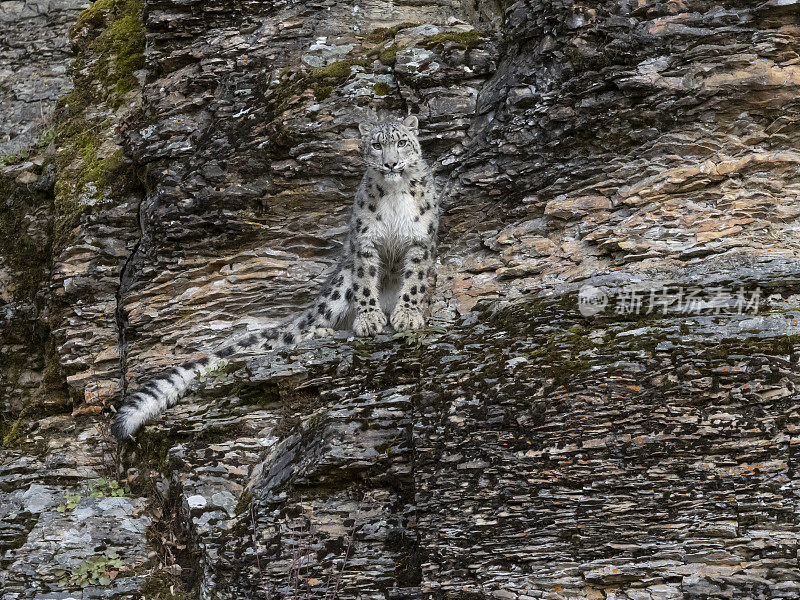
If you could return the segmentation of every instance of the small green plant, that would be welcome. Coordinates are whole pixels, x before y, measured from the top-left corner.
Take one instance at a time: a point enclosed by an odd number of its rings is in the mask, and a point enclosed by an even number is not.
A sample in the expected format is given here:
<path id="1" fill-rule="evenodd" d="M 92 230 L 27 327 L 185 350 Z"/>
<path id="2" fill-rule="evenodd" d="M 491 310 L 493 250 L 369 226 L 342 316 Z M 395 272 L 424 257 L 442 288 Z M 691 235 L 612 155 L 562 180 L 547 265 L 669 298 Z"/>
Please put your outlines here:
<path id="1" fill-rule="evenodd" d="M 55 129 L 51 127 L 42 134 L 41 136 L 31 143 L 30 148 L 21 149 L 18 153 L 13 153 L 0 156 L 0 167 L 19 163 L 30 158 L 32 151 L 35 155 L 37 151 L 46 149 L 53 140 L 55 136 Z"/>
<path id="2" fill-rule="evenodd" d="M 392 339 L 404 340 L 406 344 L 418 348 L 422 347 L 423 342 L 428 335 L 447 332 L 445 328 L 440 326 L 428 326 L 415 330 L 411 330 L 395 333 Z"/>
<path id="3" fill-rule="evenodd" d="M 227 361 L 222 361 L 218 366 L 203 375 L 198 374 L 195 378 L 198 381 L 203 382 L 212 381 L 216 383 L 222 383 L 226 381 L 228 377 L 228 372 L 227 370 L 229 365 Z"/>
<path id="4" fill-rule="evenodd" d="M 119 497 L 124 496 L 128 493 L 125 484 L 120 484 L 117 480 L 113 480 L 104 478 L 100 478 L 89 482 L 89 497 Z"/>
<path id="5" fill-rule="evenodd" d="M 80 493 L 74 493 L 66 492 L 64 502 L 57 506 L 55 510 L 62 514 L 74 510 L 77 506 L 82 497 Z"/>
<path id="6" fill-rule="evenodd" d="M 29 157 L 29 150 L 22 150 L 18 153 L 14 154 L 8 154 L 0 157 L 0 166 L 10 165 L 19 163 L 23 161 Z"/>
<path id="7" fill-rule="evenodd" d="M 98 498 L 105 497 L 118 497 L 125 496 L 128 492 L 127 486 L 113 479 L 99 478 L 89 482 L 86 491 L 86 497 Z M 64 501 L 56 507 L 56 511 L 62 514 L 75 509 L 80 501 L 84 496 L 79 492 L 72 493 L 68 491 L 64 497 Z"/>
<path id="8" fill-rule="evenodd" d="M 76 568 L 70 572 L 62 571 L 59 574 L 61 577 L 59 581 L 59 585 L 66 586 L 78 586 L 85 587 L 92 584 L 99 585 L 109 585 L 116 577 L 124 565 L 117 552 L 113 550 L 107 550 L 103 554 L 92 557 L 84 561 Z"/>
<path id="9" fill-rule="evenodd" d="M 48 147 L 55 137 L 55 128 L 51 127 L 42 134 L 34 143 L 35 146 L 40 149 L 44 149 Z"/>

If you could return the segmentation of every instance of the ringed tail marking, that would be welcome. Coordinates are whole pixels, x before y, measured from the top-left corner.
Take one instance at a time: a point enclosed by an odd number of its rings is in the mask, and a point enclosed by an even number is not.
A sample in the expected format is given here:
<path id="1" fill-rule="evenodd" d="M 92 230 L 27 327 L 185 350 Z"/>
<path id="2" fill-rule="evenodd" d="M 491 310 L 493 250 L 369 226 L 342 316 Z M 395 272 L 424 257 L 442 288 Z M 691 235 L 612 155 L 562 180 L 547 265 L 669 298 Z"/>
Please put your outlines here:
<path id="1" fill-rule="evenodd" d="M 112 432 L 118 440 L 128 439 L 143 425 L 177 403 L 196 377 L 204 375 L 218 367 L 225 359 L 243 350 L 255 348 L 269 351 L 293 345 L 314 335 L 318 330 L 329 328 L 336 324 L 347 313 L 347 302 L 344 298 L 345 287 L 349 285 L 349 278 L 335 279 L 339 274 L 334 272 L 336 300 L 327 302 L 321 299 L 317 300 L 297 318 L 283 325 L 248 334 L 241 339 L 224 346 L 210 355 L 169 368 L 146 383 L 126 399 L 115 415 L 112 426 Z"/>

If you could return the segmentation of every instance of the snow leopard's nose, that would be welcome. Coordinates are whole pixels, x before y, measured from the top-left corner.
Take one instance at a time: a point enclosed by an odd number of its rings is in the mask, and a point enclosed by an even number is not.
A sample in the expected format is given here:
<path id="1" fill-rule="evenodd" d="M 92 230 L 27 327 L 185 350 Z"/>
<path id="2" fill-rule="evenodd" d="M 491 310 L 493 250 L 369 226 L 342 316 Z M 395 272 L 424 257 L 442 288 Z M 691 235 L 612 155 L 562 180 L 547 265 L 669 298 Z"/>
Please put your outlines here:
<path id="1" fill-rule="evenodd" d="M 390 170 L 392 170 L 396 167 L 397 163 L 398 162 L 391 162 L 385 161 L 387 162 L 384 162 L 385 167 L 386 167 Z"/>

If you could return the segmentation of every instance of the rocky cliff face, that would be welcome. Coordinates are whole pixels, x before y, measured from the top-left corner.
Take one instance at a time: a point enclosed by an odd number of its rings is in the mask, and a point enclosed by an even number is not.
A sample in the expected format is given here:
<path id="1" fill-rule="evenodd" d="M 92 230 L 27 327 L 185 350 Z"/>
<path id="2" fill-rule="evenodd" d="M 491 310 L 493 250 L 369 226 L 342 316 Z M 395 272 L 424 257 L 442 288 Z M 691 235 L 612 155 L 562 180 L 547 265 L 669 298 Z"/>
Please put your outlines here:
<path id="1" fill-rule="evenodd" d="M 101 0 L 94 2 L 5 3 L 1 11 L 9 67 L 2 72 L 4 140 L 0 264 L 3 442 L 0 499 L 3 599 L 80 597 L 215 598 L 612 598 L 617 599 L 796 598 L 798 567 L 798 281 L 800 13 L 796 2 L 402 2 L 232 2 Z M 364 119 L 418 113 L 424 150 L 434 164 L 445 207 L 430 328 L 415 335 L 362 340 L 342 334 L 273 356 L 244 356 L 211 375 L 118 458 L 103 411 L 157 368 L 198 354 L 227 337 L 291 315 L 313 296 L 342 239 L 349 204 L 361 172 L 356 125 Z M 36 59 L 25 63 L 19 47 L 38 39 Z M 24 92 L 29 81 L 47 81 L 46 92 Z"/>

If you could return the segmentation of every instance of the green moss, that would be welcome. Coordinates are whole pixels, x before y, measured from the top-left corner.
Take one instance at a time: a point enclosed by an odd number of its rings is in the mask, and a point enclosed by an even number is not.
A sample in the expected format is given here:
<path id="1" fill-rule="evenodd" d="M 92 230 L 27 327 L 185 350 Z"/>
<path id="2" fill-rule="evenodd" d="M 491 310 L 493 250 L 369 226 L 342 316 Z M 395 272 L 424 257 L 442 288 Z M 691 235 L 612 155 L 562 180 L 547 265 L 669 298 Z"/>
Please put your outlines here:
<path id="1" fill-rule="evenodd" d="M 22 410 L 18 416 L 8 427 L 3 429 L 2 446 L 5 448 L 11 448 L 19 446 L 24 436 L 27 424 L 29 423 L 31 412 L 30 406 Z"/>
<path id="2" fill-rule="evenodd" d="M 42 316 L 48 298 L 41 290 L 46 286 L 51 263 L 50 220 L 45 217 L 51 201 L 44 192 L 30 190 L 28 185 L 19 185 L 0 174 L 0 254 L 4 268 L 11 273 L 10 283 L 4 291 L 12 302 L 17 303 L 23 309 L 6 316 L 2 324 L 4 342 L 18 347 L 15 351 L 0 353 L 0 394 L 5 393 L 11 410 L 0 414 L 0 443 L 5 447 L 20 446 L 31 421 L 71 408 L 65 389 L 65 379 L 57 364 L 53 366 L 48 357 L 53 344 L 48 323 Z M 31 371 L 44 369 L 44 377 L 34 399 L 19 393 L 20 377 Z"/>
<path id="3" fill-rule="evenodd" d="M 333 91 L 333 86 L 320 85 L 316 85 L 312 88 L 314 91 L 315 99 L 318 101 L 323 101 L 330 97 Z"/>
<path id="4" fill-rule="evenodd" d="M 374 85 L 375 94 L 379 96 L 385 96 L 391 94 L 391 86 L 383 82 L 379 82 Z"/>
<path id="5" fill-rule="evenodd" d="M 173 468 L 169 460 L 169 450 L 175 445 L 175 439 L 168 433 L 146 428 L 143 428 L 137 435 L 139 450 L 144 458 L 148 460 L 156 469 L 159 472 L 167 477 L 171 475 Z"/>
<path id="6" fill-rule="evenodd" d="M 20 447 L 25 439 L 25 433 L 31 424 L 45 418 L 60 414 L 70 413 L 72 409 L 71 404 L 67 404 L 51 401 L 52 390 L 48 387 L 44 387 L 45 394 L 25 406 L 16 416 L 0 415 L 0 433 L 3 447 Z M 64 384 L 62 379 L 59 384 Z"/>
<path id="7" fill-rule="evenodd" d="M 120 106 L 126 93 L 132 89 L 136 83 L 134 72 L 144 67 L 144 59 L 145 31 L 141 20 L 142 4 L 140 0 L 117 0 L 105 2 L 109 6 L 104 12 L 106 27 L 89 43 L 89 49 L 98 55 L 90 70 L 91 76 L 101 84 L 105 101 L 113 108 Z M 94 3 L 88 10 L 94 9 L 98 3 Z"/>
<path id="8" fill-rule="evenodd" d="M 349 59 L 342 61 L 338 61 L 322 67 L 314 67 L 309 70 L 307 77 L 310 81 L 324 80 L 330 78 L 338 79 L 340 80 L 349 76 L 351 71 L 351 67 Z"/>
<path id="9" fill-rule="evenodd" d="M 323 100 L 330 96 L 334 88 L 346 83 L 351 77 L 353 67 L 358 66 L 366 68 L 372 63 L 366 59 L 350 58 L 341 61 L 337 61 L 325 66 L 309 68 L 305 73 L 297 73 L 286 70 L 282 74 L 280 82 L 271 94 L 268 101 L 272 106 L 272 118 L 282 113 L 288 108 L 293 97 L 308 89 L 313 89 L 316 100 Z"/>
<path id="10" fill-rule="evenodd" d="M 355 356 L 361 359 L 368 359 L 375 350 L 375 345 L 371 340 L 356 338 L 345 343 L 353 349 Z"/>
<path id="11" fill-rule="evenodd" d="M 347 81 L 350 77 L 353 67 L 357 66 L 368 67 L 370 62 L 364 59 L 351 58 L 340 61 L 337 61 L 325 66 L 312 68 L 308 71 L 307 78 L 312 82 L 319 82 L 331 83 L 335 85 L 341 84 Z"/>
<path id="12" fill-rule="evenodd" d="M 94 27 L 100 26 L 103 22 L 108 11 L 113 10 L 119 2 L 119 0 L 97 0 L 79 14 L 78 18 L 71 29 L 71 35 L 75 36 L 75 31 L 89 26 Z"/>
<path id="13" fill-rule="evenodd" d="M 421 41 L 419 45 L 427 49 L 442 49 L 446 44 L 451 42 L 459 46 L 464 49 L 469 50 L 478 47 L 486 36 L 485 34 L 476 30 L 464 32 L 446 32 L 424 37 Z"/>
<path id="14" fill-rule="evenodd" d="M 127 169 L 123 167 L 121 149 L 104 158 L 97 156 L 101 141 L 95 130 L 89 129 L 70 137 L 63 134 L 60 139 L 62 150 L 56 162 L 59 173 L 55 186 L 55 218 L 53 230 L 53 244 L 56 252 L 70 243 L 71 233 L 81 217 L 89 208 L 79 202 L 80 195 L 94 191 L 91 195 L 95 200 L 100 200 L 105 191 L 112 188 L 118 178 L 125 179 Z"/>
<path id="15" fill-rule="evenodd" d="M 50 248 L 39 239 L 27 235 L 30 228 L 30 217 L 48 202 L 42 195 L 30 191 L 27 186 L 17 185 L 13 179 L 0 176 L 0 201 L 2 205 L 0 212 L 0 252 L 5 267 L 14 273 L 13 283 L 15 288 L 8 289 L 14 299 L 35 301 L 36 291 L 46 276 L 50 255 Z M 43 229 L 42 233 L 47 233 L 47 222 L 41 224 Z"/>
<path id="16" fill-rule="evenodd" d="M 144 28 L 141 20 L 142 0 L 98 0 L 81 13 L 70 31 L 72 41 L 80 53 L 71 69 L 75 85 L 74 90 L 59 99 L 56 109 L 57 126 L 53 134 L 60 149 L 56 162 L 57 174 L 55 193 L 54 251 L 58 252 L 71 242 L 72 232 L 82 215 L 89 210 L 88 203 L 80 203 L 79 197 L 90 192 L 94 200 L 100 200 L 107 192 L 116 191 L 135 181 L 129 167 L 123 165 L 121 150 L 109 156 L 100 156 L 99 151 L 105 139 L 112 135 L 110 121 L 90 116 L 104 102 L 114 110 L 121 105 L 125 94 L 136 85 L 135 71 L 144 66 Z"/>
<path id="17" fill-rule="evenodd" d="M 57 198 L 60 200 L 56 203 L 56 214 L 54 222 L 53 236 L 54 250 L 58 251 L 67 247 L 73 239 L 72 232 L 77 224 L 81 216 L 86 210 L 80 206 L 71 194 L 71 190 L 65 188 L 63 184 L 60 187 L 58 181 L 56 184 Z"/>
<path id="18" fill-rule="evenodd" d="M 165 571 L 153 571 L 147 578 L 141 590 L 141 597 L 150 600 L 185 600 L 186 596 L 180 589 L 179 580 L 173 575 Z"/>
<path id="19" fill-rule="evenodd" d="M 69 33 L 74 45 L 81 51 L 93 54 L 90 70 L 90 77 L 100 84 L 102 100 L 115 108 L 122 104 L 123 96 L 135 86 L 134 72 L 144 67 L 144 58 L 145 32 L 141 17 L 142 11 L 142 0 L 98 0 L 81 13 Z"/>
<path id="20" fill-rule="evenodd" d="M 238 384 L 231 390 L 231 394 L 235 395 L 241 399 L 246 404 L 258 406 L 271 406 L 280 401 L 280 390 L 278 385 L 273 382 L 266 382 L 256 385 L 250 385 Z"/>
<path id="21" fill-rule="evenodd" d="M 510 340 L 526 340 L 525 344 L 518 344 L 507 357 L 524 356 L 529 359 L 528 369 L 533 369 L 558 385 L 568 386 L 596 376 L 598 372 L 612 372 L 617 368 L 625 369 L 619 363 L 646 360 L 654 355 L 659 344 L 670 340 L 675 346 L 671 353 L 671 360 L 676 364 L 684 363 L 688 357 L 701 369 L 712 369 L 734 356 L 796 356 L 800 347 L 800 335 L 790 335 L 767 338 L 754 336 L 724 339 L 720 341 L 685 341 L 685 337 L 694 332 L 689 322 L 676 323 L 656 313 L 649 315 L 633 315 L 627 320 L 624 315 L 610 315 L 598 317 L 588 321 L 577 316 L 573 296 L 554 302 L 550 300 L 534 301 L 487 314 L 486 321 L 498 329 L 511 332 L 505 337 Z M 495 361 L 487 356 L 481 375 L 502 376 L 506 356 L 499 356 Z M 557 327 L 543 326 L 542 314 L 551 316 L 550 322 L 557 323 Z M 629 332 L 645 328 L 633 335 Z"/>
<path id="22" fill-rule="evenodd" d="M 125 15 L 113 22 L 107 33 L 105 46 L 113 54 L 115 64 L 120 76 L 126 76 L 144 67 L 144 61 L 145 31 L 141 20 L 142 2 L 127 2 Z"/>
<path id="23" fill-rule="evenodd" d="M 761 354 L 773 356 L 791 355 L 794 351 L 794 347 L 800 345 L 800 335 L 787 335 L 770 338 L 750 337 L 744 339 L 734 338 L 725 338 L 707 351 L 711 358 L 723 359 L 727 360 L 730 355 L 746 355 Z"/>
<path id="24" fill-rule="evenodd" d="M 99 0 L 84 11 L 71 31 L 73 46 L 77 55 L 69 70 L 75 88 L 57 101 L 53 127 L 44 131 L 24 150 L 3 162 L 17 162 L 39 153 L 43 166 L 29 169 L 40 175 L 55 166 L 55 190 L 16 184 L 11 177 L 0 174 L 0 194 L 4 209 L 0 211 L 0 254 L 5 268 L 12 272 L 14 285 L 7 290 L 14 300 L 30 308 L 21 318 L 7 321 L 4 326 L 4 337 L 21 346 L 21 351 L 0 356 L 0 389 L 5 391 L 19 386 L 18 377 L 32 369 L 44 371 L 42 393 L 37 399 L 30 417 L 25 410 L 0 416 L 0 436 L 4 445 L 20 445 L 29 420 L 71 407 L 64 377 L 47 323 L 60 323 L 60 303 L 48 306 L 47 320 L 43 316 L 45 296 L 39 292 L 46 281 L 53 257 L 74 240 L 73 231 L 81 216 L 90 209 L 88 205 L 130 185 L 139 185 L 130 167 L 123 164 L 122 151 L 103 153 L 103 143 L 117 138 L 110 121 L 96 115 L 104 113 L 103 102 L 116 106 L 122 97 L 118 94 L 135 84 L 134 70 L 143 64 L 144 31 L 140 21 L 141 0 Z M 12 408 L 17 411 L 23 400 L 13 400 Z M 48 152 L 55 146 L 58 154 Z M 82 192 L 87 202 L 80 201 Z"/>
<path id="25" fill-rule="evenodd" d="M 378 57 L 379 61 L 383 64 L 388 66 L 392 66 L 396 64 L 396 57 L 397 53 L 401 48 L 396 44 L 392 44 L 387 48 L 378 53 Z"/>
<path id="26" fill-rule="evenodd" d="M 419 23 L 411 22 L 404 22 L 393 27 L 381 28 L 377 28 L 364 36 L 363 41 L 367 43 L 379 43 L 394 38 L 400 30 L 419 26 Z"/>
<path id="27" fill-rule="evenodd" d="M 234 512 L 237 516 L 238 515 L 242 514 L 248 509 L 253 498 L 252 492 L 248 491 L 244 491 L 238 500 Z"/>

